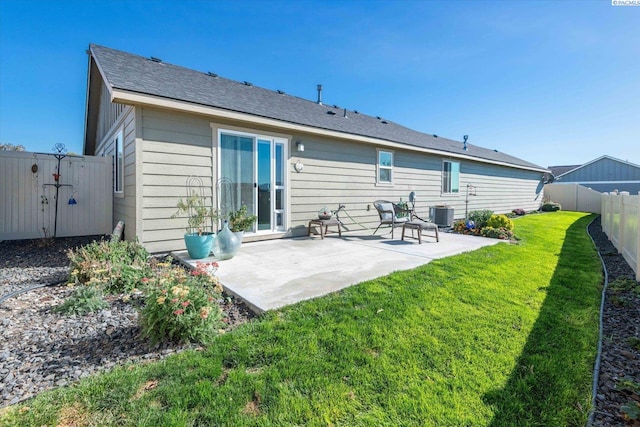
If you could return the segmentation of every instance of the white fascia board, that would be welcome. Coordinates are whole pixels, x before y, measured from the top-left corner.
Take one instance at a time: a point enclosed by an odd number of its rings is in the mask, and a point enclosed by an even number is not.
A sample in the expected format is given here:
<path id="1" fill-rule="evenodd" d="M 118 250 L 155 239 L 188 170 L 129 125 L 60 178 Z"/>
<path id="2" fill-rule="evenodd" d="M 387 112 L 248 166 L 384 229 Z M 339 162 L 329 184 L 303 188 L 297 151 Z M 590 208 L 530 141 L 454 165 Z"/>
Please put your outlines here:
<path id="1" fill-rule="evenodd" d="M 630 183 L 636 184 L 640 184 L 640 180 L 627 180 L 625 181 L 554 181 L 553 184 L 560 184 L 564 185 L 575 184 L 631 184 Z"/>
<path id="2" fill-rule="evenodd" d="M 489 160 L 476 157 L 431 149 L 359 135 L 318 128 L 283 121 L 209 106 L 202 105 L 119 89 L 114 88 L 111 92 L 111 101 L 124 104 L 153 106 L 187 112 L 240 121 L 252 124 L 252 126 L 259 125 L 282 128 L 288 131 L 308 133 L 327 137 L 407 150 L 415 151 L 453 158 L 465 159 L 477 162 L 545 173 L 546 169 L 521 166 L 503 162 Z"/>

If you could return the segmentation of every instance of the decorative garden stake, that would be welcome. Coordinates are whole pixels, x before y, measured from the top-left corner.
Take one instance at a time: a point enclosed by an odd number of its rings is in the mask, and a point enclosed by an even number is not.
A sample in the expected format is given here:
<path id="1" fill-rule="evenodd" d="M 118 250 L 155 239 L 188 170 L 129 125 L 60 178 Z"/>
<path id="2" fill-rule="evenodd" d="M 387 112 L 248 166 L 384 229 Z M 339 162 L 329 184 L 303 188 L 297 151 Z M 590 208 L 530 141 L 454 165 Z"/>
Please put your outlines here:
<path id="1" fill-rule="evenodd" d="M 42 184 L 45 186 L 54 186 L 56 189 L 55 201 L 54 232 L 53 237 L 57 237 L 56 232 L 57 234 L 58 205 L 59 191 L 60 187 L 66 186 L 73 187 L 69 184 L 59 184 L 60 172 L 60 166 L 61 160 L 67 156 L 67 150 L 64 144 L 60 143 L 56 143 L 54 149 L 57 152 L 52 155 L 57 159 L 57 173 L 52 174 L 55 180 L 55 184 Z"/>

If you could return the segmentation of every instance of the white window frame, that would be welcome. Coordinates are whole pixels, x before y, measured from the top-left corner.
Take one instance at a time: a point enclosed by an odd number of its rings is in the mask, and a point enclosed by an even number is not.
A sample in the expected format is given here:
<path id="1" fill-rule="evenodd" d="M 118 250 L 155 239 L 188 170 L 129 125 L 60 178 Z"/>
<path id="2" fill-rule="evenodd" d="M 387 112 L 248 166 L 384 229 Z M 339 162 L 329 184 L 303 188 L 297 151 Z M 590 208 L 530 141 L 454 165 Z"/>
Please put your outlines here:
<path id="1" fill-rule="evenodd" d="M 119 195 L 124 195 L 124 129 L 120 128 L 113 138 L 113 186 L 114 194 Z"/>
<path id="2" fill-rule="evenodd" d="M 443 160 L 442 162 L 441 177 L 442 175 L 441 184 L 441 195 L 456 195 L 460 194 L 460 168 L 461 162 L 452 160 Z M 450 171 L 448 177 L 445 175 L 445 165 L 448 163 L 452 165 L 457 163 L 458 167 L 457 182 L 456 191 L 451 191 L 454 189 L 453 174 L 450 172 L 454 169 L 451 165 L 449 169 Z M 445 178 L 447 178 L 446 187 L 445 186 Z"/>
<path id="3" fill-rule="evenodd" d="M 376 185 L 393 185 L 394 170 L 394 151 L 392 150 L 381 149 L 377 149 L 376 156 Z M 381 153 L 386 153 L 391 155 L 391 166 L 382 166 L 380 161 L 380 157 Z M 390 181 L 382 181 L 380 178 L 380 174 L 381 170 L 390 170 Z"/>
<path id="4" fill-rule="evenodd" d="M 254 231 L 250 231 L 246 234 L 256 235 L 267 234 L 274 234 L 286 232 L 289 226 L 288 219 L 290 210 L 289 195 L 289 174 L 287 169 L 288 149 L 290 143 L 291 137 L 276 133 L 264 133 L 247 129 L 229 127 L 217 128 L 217 141 L 214 142 L 218 155 L 216 164 L 217 170 L 217 179 L 221 178 L 222 167 L 221 163 L 222 159 L 222 134 L 251 138 L 253 141 L 253 155 L 257 156 L 257 150 L 258 140 L 270 141 L 271 145 L 271 183 L 275 182 L 275 145 L 281 145 L 283 150 L 283 185 L 273 185 L 271 201 L 272 225 L 271 229 L 267 230 L 257 230 L 257 222 L 254 227 Z M 275 209 L 275 190 L 282 190 L 282 195 L 283 209 Z M 258 168 L 257 158 L 254 156 L 253 178 L 254 184 L 257 180 Z M 254 191 L 254 202 L 255 212 L 252 213 L 257 215 L 258 199 L 258 194 Z M 279 214 L 282 216 L 281 226 L 277 226 L 275 216 Z M 219 201 L 216 201 L 219 210 Z M 214 124 L 210 125 L 214 128 Z"/>

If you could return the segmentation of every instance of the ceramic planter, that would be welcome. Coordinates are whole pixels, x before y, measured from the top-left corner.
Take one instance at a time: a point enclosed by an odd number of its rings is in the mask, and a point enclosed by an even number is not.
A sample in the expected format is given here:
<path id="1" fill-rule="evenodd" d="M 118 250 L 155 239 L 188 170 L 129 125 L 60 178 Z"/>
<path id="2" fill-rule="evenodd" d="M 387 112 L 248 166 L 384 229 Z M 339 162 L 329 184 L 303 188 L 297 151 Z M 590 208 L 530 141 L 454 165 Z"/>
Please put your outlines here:
<path id="1" fill-rule="evenodd" d="M 200 259 L 208 257 L 213 246 L 216 236 L 212 233 L 202 233 L 200 236 L 196 233 L 188 233 L 184 235 L 185 244 L 190 258 L 195 259 Z"/>

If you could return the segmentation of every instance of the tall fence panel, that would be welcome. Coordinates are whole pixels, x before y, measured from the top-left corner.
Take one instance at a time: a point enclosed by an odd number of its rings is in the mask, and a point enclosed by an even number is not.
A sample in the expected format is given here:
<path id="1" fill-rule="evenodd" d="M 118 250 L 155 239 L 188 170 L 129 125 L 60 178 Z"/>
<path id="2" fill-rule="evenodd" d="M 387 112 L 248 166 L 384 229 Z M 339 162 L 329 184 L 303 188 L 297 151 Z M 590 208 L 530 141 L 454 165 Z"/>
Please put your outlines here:
<path id="1" fill-rule="evenodd" d="M 544 195 L 553 201 L 561 204 L 563 210 L 583 212 L 601 213 L 601 193 L 584 186 L 575 183 L 559 184 L 551 183 L 553 184 L 546 184 L 544 188 Z"/>
<path id="2" fill-rule="evenodd" d="M 629 193 L 623 192 L 619 194 L 611 194 L 603 193 L 601 202 L 602 216 L 601 222 L 604 232 L 636 273 L 636 280 L 640 281 L 640 255 L 639 251 L 640 245 L 640 193 L 637 195 L 630 195 Z"/>
<path id="3" fill-rule="evenodd" d="M 112 162 L 110 157 L 72 156 L 64 157 L 59 162 L 53 155 L 38 153 L 7 151 L 0 151 L 0 240 L 13 240 L 54 236 L 63 237 L 104 234 L 110 233 L 112 226 Z"/>

